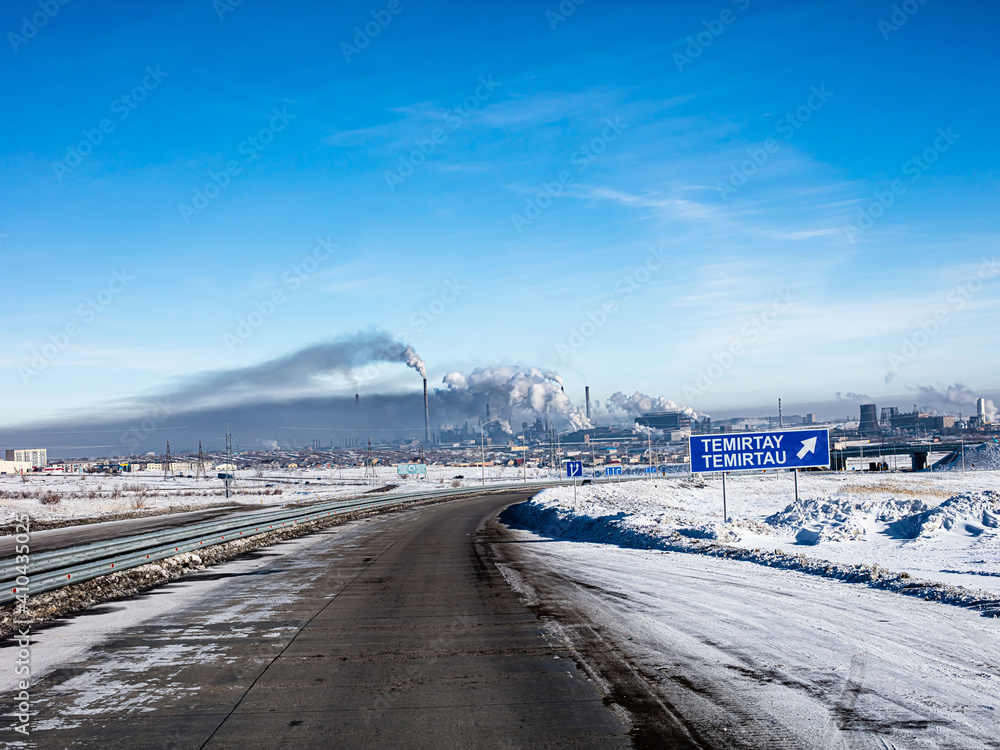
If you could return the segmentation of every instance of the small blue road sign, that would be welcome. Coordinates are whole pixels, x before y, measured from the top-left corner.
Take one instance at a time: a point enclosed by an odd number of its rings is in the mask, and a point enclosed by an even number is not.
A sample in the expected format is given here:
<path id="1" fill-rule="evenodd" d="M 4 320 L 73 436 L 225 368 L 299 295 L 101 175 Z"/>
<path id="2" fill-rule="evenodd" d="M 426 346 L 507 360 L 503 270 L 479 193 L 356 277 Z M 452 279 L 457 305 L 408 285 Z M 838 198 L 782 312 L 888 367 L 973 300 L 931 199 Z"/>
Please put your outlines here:
<path id="1" fill-rule="evenodd" d="M 566 461 L 566 476 L 572 478 L 579 477 L 583 477 L 583 463 L 580 461 Z"/>
<path id="2" fill-rule="evenodd" d="M 711 435 L 697 435 L 689 437 L 691 473 L 703 473 L 771 469 L 789 469 L 819 467 L 827 467 L 830 463 L 829 431 L 825 429 L 809 429 Z"/>
<path id="3" fill-rule="evenodd" d="M 605 470 L 606 476 L 619 476 L 622 474 L 622 470 L 621 466 L 608 466 Z"/>
<path id="4" fill-rule="evenodd" d="M 424 464 L 399 464 L 397 467 L 397 472 L 398 476 L 406 476 L 427 475 L 427 466 Z"/>

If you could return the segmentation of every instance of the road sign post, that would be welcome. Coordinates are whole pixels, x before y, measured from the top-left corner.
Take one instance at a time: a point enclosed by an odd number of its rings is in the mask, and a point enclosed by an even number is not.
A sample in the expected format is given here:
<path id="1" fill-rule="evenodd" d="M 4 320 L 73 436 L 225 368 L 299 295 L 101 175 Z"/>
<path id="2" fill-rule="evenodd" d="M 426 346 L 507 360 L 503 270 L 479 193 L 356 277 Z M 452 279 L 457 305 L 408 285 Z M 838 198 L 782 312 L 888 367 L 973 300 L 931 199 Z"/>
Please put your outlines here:
<path id="1" fill-rule="evenodd" d="M 723 491 L 724 521 L 727 517 L 726 496 L 726 473 L 732 471 L 745 471 L 775 469 L 790 469 L 795 471 L 795 493 L 798 500 L 797 470 L 802 468 L 829 467 L 830 463 L 829 431 L 825 429 L 807 429 L 803 430 L 784 430 L 713 435 L 694 435 L 689 438 L 690 473 L 723 473 Z"/>
<path id="2" fill-rule="evenodd" d="M 727 522 L 728 518 L 727 513 L 726 483 L 726 474 L 724 471 L 722 474 L 722 485 L 723 507 L 723 523 Z"/>
<path id="3" fill-rule="evenodd" d="M 577 495 L 577 484 L 576 479 L 583 476 L 583 465 L 582 461 L 566 461 L 566 475 L 573 479 L 574 495 L 574 509 L 579 510 Z"/>

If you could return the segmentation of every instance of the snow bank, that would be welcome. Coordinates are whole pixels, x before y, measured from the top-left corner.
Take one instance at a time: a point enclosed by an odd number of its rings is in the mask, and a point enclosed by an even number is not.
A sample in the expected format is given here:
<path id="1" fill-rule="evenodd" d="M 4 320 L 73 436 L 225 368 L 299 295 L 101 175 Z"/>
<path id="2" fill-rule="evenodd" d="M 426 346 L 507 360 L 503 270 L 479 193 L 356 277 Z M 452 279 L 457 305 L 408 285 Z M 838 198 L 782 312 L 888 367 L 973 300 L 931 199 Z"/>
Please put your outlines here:
<path id="1" fill-rule="evenodd" d="M 991 442 L 973 447 L 967 445 L 965 449 L 964 468 L 961 452 L 956 453 L 954 458 L 951 462 L 940 467 L 942 471 L 956 472 L 969 471 L 1000 471 L 1000 443 Z"/>
<path id="2" fill-rule="evenodd" d="M 677 531 L 664 532 L 653 524 L 638 528 L 624 513 L 595 516 L 579 515 L 571 511 L 530 500 L 505 509 L 500 519 L 509 526 L 569 541 L 609 544 L 636 549 L 654 549 L 672 552 L 701 554 L 743 561 L 830 578 L 981 611 L 984 616 L 1000 617 L 1000 601 L 991 593 L 929 581 L 915 579 L 907 572 L 895 573 L 875 564 L 845 564 L 810 558 L 802 554 L 790 555 L 781 550 L 746 549 L 720 543 L 689 539 Z"/>
<path id="3" fill-rule="evenodd" d="M 929 537 L 946 532 L 962 533 L 978 537 L 990 529 L 997 529 L 1000 525 L 1000 494 L 990 491 L 979 493 L 970 493 L 951 498 L 935 508 L 903 518 L 890 525 L 891 529 L 902 536 L 914 539 Z"/>
<path id="4" fill-rule="evenodd" d="M 644 547 L 664 540 L 689 550 L 716 546 L 773 556 L 780 550 L 801 550 L 838 575 L 858 574 L 857 565 L 885 571 L 905 571 L 910 576 L 948 586 L 984 589 L 1000 599 L 1000 473 L 969 473 L 935 472 L 879 474 L 841 473 L 799 474 L 800 500 L 794 498 L 794 484 L 789 474 L 730 477 L 727 483 L 728 520 L 722 520 L 722 481 L 717 478 L 658 478 L 651 481 L 580 487 L 575 513 L 572 487 L 546 489 L 531 501 L 539 515 L 521 519 L 529 527 L 532 519 L 545 522 L 545 533 L 578 540 Z"/>
<path id="5" fill-rule="evenodd" d="M 764 522 L 770 533 L 791 532 L 799 543 L 816 544 L 822 542 L 858 541 L 866 537 L 876 521 L 892 521 L 926 509 L 928 505 L 923 501 L 911 499 L 865 500 L 860 502 L 855 499 L 833 497 L 813 499 L 801 499 L 788 505 L 781 511 L 766 518 Z"/>

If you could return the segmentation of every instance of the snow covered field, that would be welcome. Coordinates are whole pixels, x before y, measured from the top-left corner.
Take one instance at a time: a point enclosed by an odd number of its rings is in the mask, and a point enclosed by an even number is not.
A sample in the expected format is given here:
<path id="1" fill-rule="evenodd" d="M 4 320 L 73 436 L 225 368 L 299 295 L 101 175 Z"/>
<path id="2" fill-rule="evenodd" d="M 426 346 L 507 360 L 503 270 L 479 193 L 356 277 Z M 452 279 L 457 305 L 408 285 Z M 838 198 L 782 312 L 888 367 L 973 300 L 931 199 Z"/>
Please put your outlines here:
<path id="1" fill-rule="evenodd" d="M 693 552 L 703 543 L 746 550 L 775 551 L 848 566 L 865 564 L 956 587 L 1000 593 L 1000 471 L 953 472 L 864 474 L 854 473 L 826 474 L 802 473 L 799 477 L 799 502 L 795 503 L 793 477 L 787 473 L 764 476 L 730 476 L 727 481 L 728 522 L 723 522 L 721 478 L 675 478 L 577 488 L 579 506 L 574 510 L 574 491 L 571 487 L 549 488 L 515 513 L 519 525 L 566 539 L 644 547 L 653 539 L 673 540 Z"/>
<path id="2" fill-rule="evenodd" d="M 204 479 L 181 477 L 166 480 L 160 472 L 141 472 L 120 475 L 30 474 L 23 479 L 13 475 L 0 475 L 0 525 L 9 524 L 17 514 L 27 513 L 38 521 L 69 521 L 74 519 L 111 518 L 196 509 L 219 505 L 270 505 L 353 497 L 377 487 L 396 485 L 393 492 L 456 486 L 473 486 L 482 482 L 482 467 L 429 466 L 427 479 L 399 478 L 395 466 L 376 467 L 374 476 L 366 478 L 364 468 L 268 470 L 261 475 L 251 469 L 238 471 L 235 496 L 227 500 L 224 496 L 223 482 L 217 478 L 217 472 Z M 486 482 L 521 480 L 523 470 L 512 467 L 486 466 Z M 555 477 L 545 470 L 527 469 L 528 481 Z"/>

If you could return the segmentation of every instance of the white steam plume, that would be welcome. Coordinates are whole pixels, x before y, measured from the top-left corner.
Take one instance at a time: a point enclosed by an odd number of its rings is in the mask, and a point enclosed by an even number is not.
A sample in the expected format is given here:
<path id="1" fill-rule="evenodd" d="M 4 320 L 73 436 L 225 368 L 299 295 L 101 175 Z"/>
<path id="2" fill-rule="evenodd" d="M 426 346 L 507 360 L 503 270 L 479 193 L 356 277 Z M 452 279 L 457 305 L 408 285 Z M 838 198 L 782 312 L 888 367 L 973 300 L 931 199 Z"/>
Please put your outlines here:
<path id="1" fill-rule="evenodd" d="M 918 386 L 909 390 L 918 392 L 919 399 L 923 401 L 928 407 L 936 411 L 955 410 L 955 406 L 970 414 L 975 414 L 978 395 L 962 383 L 956 383 L 943 389 L 930 386 Z M 991 422 L 996 420 L 998 412 L 997 407 L 993 400 L 985 399 L 986 419 Z"/>
<path id="2" fill-rule="evenodd" d="M 507 432 L 510 428 L 510 423 L 531 414 L 538 417 L 546 416 L 561 428 L 582 429 L 591 426 L 584 409 L 574 404 L 562 389 L 563 379 L 558 373 L 534 368 L 523 370 L 513 366 L 496 366 L 475 369 L 467 375 L 457 371 L 448 373 L 442 381 L 446 387 L 444 391 L 439 391 L 440 397 L 456 402 L 464 402 L 469 406 L 488 403 L 493 409 Z"/>
<path id="3" fill-rule="evenodd" d="M 607 400 L 608 411 L 619 410 L 624 411 L 630 416 L 637 416 L 644 412 L 665 411 L 679 411 L 693 419 L 699 418 L 699 414 L 690 407 L 682 407 L 672 400 L 662 396 L 652 397 L 637 391 L 630 397 L 619 391 L 611 395 Z"/>

